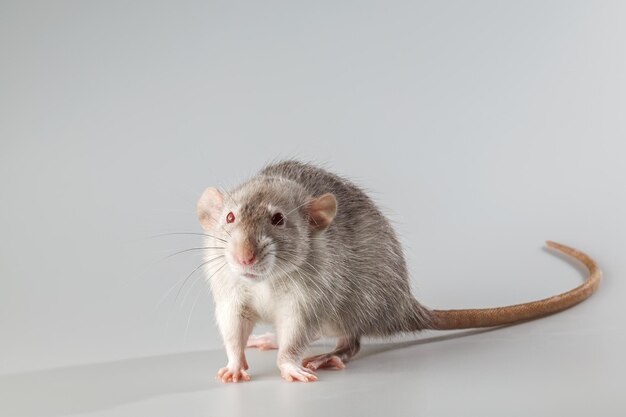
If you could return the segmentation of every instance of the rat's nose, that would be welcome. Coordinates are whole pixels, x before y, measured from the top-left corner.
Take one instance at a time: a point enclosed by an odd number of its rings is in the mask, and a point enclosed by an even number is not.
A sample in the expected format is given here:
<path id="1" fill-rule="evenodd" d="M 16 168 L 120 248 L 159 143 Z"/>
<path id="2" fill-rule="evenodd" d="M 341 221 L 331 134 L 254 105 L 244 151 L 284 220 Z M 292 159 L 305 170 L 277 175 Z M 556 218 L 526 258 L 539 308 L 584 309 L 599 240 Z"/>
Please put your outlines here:
<path id="1" fill-rule="evenodd" d="M 254 252 L 250 247 L 246 246 L 239 250 L 236 256 L 238 262 L 242 265 L 247 266 L 252 265 L 255 261 L 256 257 Z"/>

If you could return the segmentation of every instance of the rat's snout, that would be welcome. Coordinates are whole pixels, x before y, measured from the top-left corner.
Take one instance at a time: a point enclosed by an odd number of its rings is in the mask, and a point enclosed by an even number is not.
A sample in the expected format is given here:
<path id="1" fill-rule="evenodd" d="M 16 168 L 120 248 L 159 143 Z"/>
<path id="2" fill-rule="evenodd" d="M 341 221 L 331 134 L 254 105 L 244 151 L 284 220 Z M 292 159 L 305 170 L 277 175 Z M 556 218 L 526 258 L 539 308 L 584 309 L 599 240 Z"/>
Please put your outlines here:
<path id="1" fill-rule="evenodd" d="M 249 266 L 253 264 L 256 260 L 256 249 L 249 241 L 245 241 L 235 249 L 234 258 L 243 266 Z"/>
<path id="2" fill-rule="evenodd" d="M 237 254 L 237 259 L 240 264 L 244 266 L 248 266 L 253 264 L 255 262 L 256 258 L 256 257 L 253 251 L 248 249 L 244 249 L 246 250 L 243 250 Z"/>

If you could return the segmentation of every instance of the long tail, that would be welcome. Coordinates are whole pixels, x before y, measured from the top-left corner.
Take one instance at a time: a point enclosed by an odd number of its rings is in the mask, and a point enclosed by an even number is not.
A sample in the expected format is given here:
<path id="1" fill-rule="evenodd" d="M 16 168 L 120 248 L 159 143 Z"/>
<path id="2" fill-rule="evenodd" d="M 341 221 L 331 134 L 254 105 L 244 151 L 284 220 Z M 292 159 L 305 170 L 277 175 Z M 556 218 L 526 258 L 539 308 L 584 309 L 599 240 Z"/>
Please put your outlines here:
<path id="1" fill-rule="evenodd" d="M 475 328 L 490 327 L 514 323 L 538 318 L 564 310 L 577 304 L 590 297 L 600 284 L 602 272 L 594 260 L 584 253 L 575 249 L 547 240 L 546 245 L 576 259 L 584 264 L 589 271 L 589 275 L 583 284 L 567 292 L 544 299 L 527 303 L 495 308 L 454 310 L 431 310 L 431 320 L 430 329 L 445 330 Z"/>

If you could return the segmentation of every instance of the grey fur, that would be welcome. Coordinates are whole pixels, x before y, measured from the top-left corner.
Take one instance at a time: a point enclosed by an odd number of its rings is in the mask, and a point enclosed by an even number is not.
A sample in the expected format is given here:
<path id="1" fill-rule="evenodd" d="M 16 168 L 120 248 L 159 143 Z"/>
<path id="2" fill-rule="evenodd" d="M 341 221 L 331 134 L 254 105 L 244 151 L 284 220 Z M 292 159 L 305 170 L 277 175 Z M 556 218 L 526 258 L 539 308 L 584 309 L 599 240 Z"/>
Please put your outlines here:
<path id="1" fill-rule="evenodd" d="M 288 300 L 293 306 L 289 320 L 295 324 L 281 328 L 281 317 L 267 317 L 250 302 L 257 283 L 246 282 L 235 287 L 242 316 L 252 324 L 258 320 L 270 321 L 277 325 L 278 332 L 290 332 L 282 335 L 279 345 L 279 366 L 284 361 L 298 362 L 311 341 L 318 336 L 339 337 L 338 347 L 328 355 L 337 355 L 345 362 L 358 352 L 360 337 L 365 336 L 387 337 L 398 333 L 418 331 L 427 328 L 430 320 L 429 310 L 419 304 L 411 294 L 407 269 L 401 246 L 389 222 L 368 196 L 351 182 L 316 166 L 296 161 L 286 161 L 266 166 L 258 175 L 226 194 L 222 217 L 228 212 L 230 204 L 239 206 L 237 226 L 222 224 L 212 231 L 227 240 L 236 226 L 258 253 L 258 265 L 277 300 Z M 310 225 L 308 215 L 308 203 L 313 198 L 327 193 L 333 194 L 337 201 L 337 215 L 327 229 L 319 231 Z M 271 216 L 268 205 L 279 208 L 286 217 L 285 226 L 274 226 L 268 220 Z M 215 277 L 211 283 L 215 293 L 223 280 L 245 279 L 228 273 L 226 277 Z M 272 265 L 265 261 L 265 257 L 274 259 Z M 220 302 L 220 297 L 216 296 L 216 303 Z"/>
<path id="2" fill-rule="evenodd" d="M 317 287 L 308 288 L 312 296 L 307 302 L 319 302 L 314 308 L 334 322 L 344 336 L 388 336 L 401 332 L 411 332 L 425 328 L 429 317 L 428 310 L 420 306 L 411 294 L 408 272 L 402 249 L 395 233 L 389 222 L 366 193 L 349 181 L 316 166 L 295 161 L 286 161 L 265 167 L 260 173 L 262 180 L 269 181 L 273 178 L 286 178 L 300 185 L 307 194 L 314 196 L 331 193 L 337 198 L 337 215 L 329 228 L 318 235 L 325 243 L 317 247 L 310 245 L 306 260 L 318 268 L 318 273 L 308 270 L 322 289 L 331 289 L 337 294 L 332 301 L 319 295 Z M 298 203 L 303 203 L 302 194 L 298 194 Z M 301 213 L 305 215 L 305 206 Z"/>

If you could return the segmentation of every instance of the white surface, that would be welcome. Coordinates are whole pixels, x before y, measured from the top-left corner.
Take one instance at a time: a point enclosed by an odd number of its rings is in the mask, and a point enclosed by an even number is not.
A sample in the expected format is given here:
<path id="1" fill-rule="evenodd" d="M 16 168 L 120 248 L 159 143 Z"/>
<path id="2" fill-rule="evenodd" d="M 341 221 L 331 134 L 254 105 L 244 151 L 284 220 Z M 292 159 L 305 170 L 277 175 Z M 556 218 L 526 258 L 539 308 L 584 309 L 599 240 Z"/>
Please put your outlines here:
<path id="1" fill-rule="evenodd" d="M 626 51 L 625 6 L 620 2 L 283 2 L 0 2 L 0 233 L 0 416 L 187 416 L 263 414 L 286 415 L 520 415 L 624 415 L 626 404 L 622 391 L 624 372 L 625 221 Z M 289 384 L 280 380 L 272 352 L 250 353 L 252 383 L 224 386 L 212 377 L 225 360 L 212 316 L 212 303 L 196 274 L 175 300 L 179 282 L 200 262 L 196 254 L 183 254 L 158 262 L 165 255 L 199 244 L 195 236 L 148 238 L 156 233 L 200 231 L 194 212 L 197 197 L 207 185 L 233 186 L 258 170 L 266 161 L 293 156 L 322 162 L 367 188 L 395 222 L 405 246 L 417 296 L 427 305 L 439 308 L 483 307 L 528 301 L 569 289 L 582 281 L 582 270 L 540 249 L 548 238 L 583 249 L 598 260 L 606 274 L 598 294 L 570 311 L 531 323 L 449 339 L 434 332 L 415 336 L 416 343 L 388 344 L 373 340 L 344 372 L 323 372 L 317 384 Z"/>

